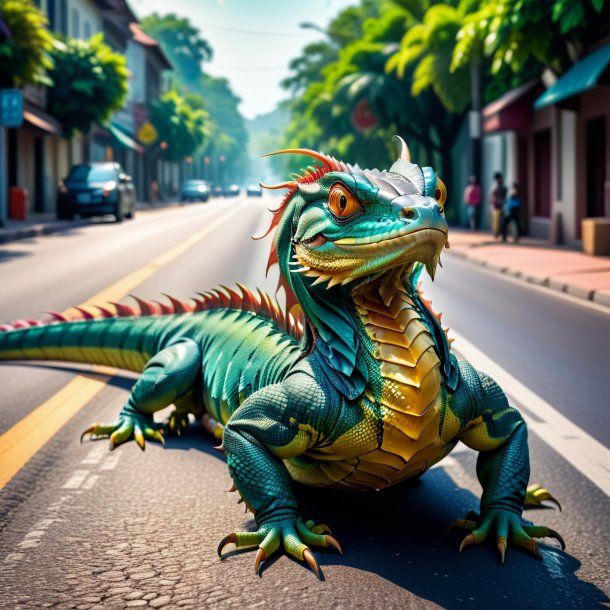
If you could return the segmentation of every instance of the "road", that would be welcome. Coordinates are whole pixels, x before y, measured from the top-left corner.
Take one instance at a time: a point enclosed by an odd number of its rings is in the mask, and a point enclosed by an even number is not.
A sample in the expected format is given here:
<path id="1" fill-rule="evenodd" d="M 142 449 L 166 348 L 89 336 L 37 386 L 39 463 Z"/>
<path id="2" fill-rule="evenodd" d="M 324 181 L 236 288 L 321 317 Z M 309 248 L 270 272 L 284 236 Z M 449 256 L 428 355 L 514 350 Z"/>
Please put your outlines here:
<path id="1" fill-rule="evenodd" d="M 233 551 L 222 561 L 216 556 L 216 544 L 229 532 L 254 526 L 251 518 L 227 491 L 231 484 L 223 457 L 212 449 L 215 443 L 193 423 L 184 437 L 170 439 L 165 449 L 150 443 L 143 454 L 133 442 L 109 454 L 106 441 L 78 444 L 79 433 L 93 421 L 112 421 L 127 397 L 134 376 L 63 365 L 0 365 L 0 435 L 6 434 L 44 403 L 54 405 L 54 397 L 77 379 L 96 387 L 93 396 L 37 450 L 0 492 L 0 608 L 129 608 L 133 607 L 436 608 L 594 607 L 608 602 L 610 500 L 601 487 L 584 474 L 580 460 L 555 449 L 540 422 L 533 421 L 530 436 L 532 479 L 553 490 L 564 509 L 527 511 L 527 517 L 560 531 L 568 544 L 565 553 L 551 541 L 542 545 L 544 562 L 509 547 L 506 564 L 500 567 L 492 544 L 456 553 L 463 532 L 447 531 L 448 523 L 477 507 L 480 488 L 475 475 L 476 453 L 458 448 L 418 483 L 372 495 L 297 489 L 303 515 L 330 524 L 346 554 L 316 551 L 324 578 L 320 583 L 305 566 L 283 555 L 267 562 L 260 578 L 254 574 L 254 554 Z M 264 268 L 270 242 L 249 239 L 266 227 L 272 202 L 232 199 L 147 212 L 121 225 L 103 222 L 59 234 L 0 247 L 0 321 L 40 317 L 40 311 L 63 311 L 96 295 L 136 294 L 148 299 L 166 293 L 185 298 L 220 284 L 265 285 Z M 425 286 L 450 327 L 574 424 L 583 435 L 607 447 L 609 434 L 604 391 L 610 316 L 500 278 L 447 256 L 434 284 Z M 43 440 L 50 422 L 44 421 L 27 438 Z"/>

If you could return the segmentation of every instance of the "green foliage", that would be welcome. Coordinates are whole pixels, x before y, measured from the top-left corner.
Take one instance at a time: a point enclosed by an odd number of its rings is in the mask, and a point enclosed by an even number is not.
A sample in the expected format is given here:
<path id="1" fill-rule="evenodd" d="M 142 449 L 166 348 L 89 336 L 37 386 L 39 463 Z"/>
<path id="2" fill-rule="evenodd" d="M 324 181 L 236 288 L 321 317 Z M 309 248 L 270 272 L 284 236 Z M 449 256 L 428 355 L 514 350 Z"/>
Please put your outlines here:
<path id="1" fill-rule="evenodd" d="M 452 70 L 459 69 L 470 62 L 475 52 L 491 59 L 491 73 L 496 74 L 506 67 L 517 73 L 523 70 L 532 59 L 538 62 L 541 70 L 546 66 L 558 73 L 565 71 L 577 60 L 584 47 L 610 33 L 610 3 L 606 0 L 556 0 L 545 2 L 538 0 L 493 0 L 480 3 L 480 7 L 466 17 L 458 34 L 452 61 Z"/>
<path id="2" fill-rule="evenodd" d="M 103 126 L 109 121 L 111 114 L 122 107 L 127 95 L 127 81 L 129 74 L 124 56 L 115 52 L 104 41 L 101 32 L 88 40 L 70 39 L 57 43 L 52 53 L 53 67 L 49 74 L 55 85 L 48 90 L 47 102 L 49 110 L 63 125 L 66 134 L 71 135 L 76 131 L 87 132 L 93 122 Z"/>
<path id="3" fill-rule="evenodd" d="M 178 74 L 180 80 L 186 83 L 196 83 L 200 76 L 203 62 L 212 59 L 212 50 L 208 42 L 202 38 L 198 29 L 191 24 L 187 18 L 180 17 L 173 13 L 162 16 L 154 12 L 141 22 L 142 29 L 148 34 L 160 42 L 164 51 Z"/>
<path id="4" fill-rule="evenodd" d="M 226 79 L 211 76 L 202 71 L 202 63 L 211 58 L 212 51 L 208 43 L 201 36 L 200 32 L 185 18 L 180 18 L 172 14 L 161 16 L 154 14 L 143 20 L 141 26 L 144 31 L 158 40 L 162 48 L 174 66 L 175 70 L 174 87 L 184 94 L 193 93 L 204 100 L 206 109 L 209 114 L 209 137 L 202 152 L 211 156 L 214 164 L 218 163 L 219 155 L 225 155 L 225 176 L 235 180 L 246 176 L 247 170 L 247 141 L 248 135 L 244 120 L 238 109 L 239 99 L 232 91 Z"/>
<path id="5" fill-rule="evenodd" d="M 210 132 L 209 119 L 208 113 L 202 108 L 204 100 L 190 93 L 186 98 L 182 96 L 175 90 L 170 90 L 152 104 L 151 120 L 159 135 L 159 140 L 167 143 L 168 147 L 161 153 L 165 159 L 171 161 L 181 161 L 186 157 L 194 155 L 197 151 L 202 148 Z"/>
<path id="6" fill-rule="evenodd" d="M 464 66 L 451 70 L 451 58 L 457 35 L 463 20 L 462 10 L 446 4 L 433 4 L 424 14 L 421 22 L 412 26 L 403 37 L 399 50 L 387 62 L 387 71 L 396 70 L 399 76 L 404 77 L 406 66 L 414 66 L 411 90 L 413 95 L 417 96 L 430 87 L 443 104 L 450 112 L 459 113 L 464 111 L 469 103 L 470 83 L 469 66 Z"/>
<path id="7" fill-rule="evenodd" d="M 51 84 L 45 72 L 53 66 L 49 56 L 53 46 L 53 38 L 46 28 L 47 20 L 44 14 L 29 0 L 0 0 L 0 14 L 10 33 L 8 38 L 0 29 L 0 87 L 19 87 L 29 84 Z"/>

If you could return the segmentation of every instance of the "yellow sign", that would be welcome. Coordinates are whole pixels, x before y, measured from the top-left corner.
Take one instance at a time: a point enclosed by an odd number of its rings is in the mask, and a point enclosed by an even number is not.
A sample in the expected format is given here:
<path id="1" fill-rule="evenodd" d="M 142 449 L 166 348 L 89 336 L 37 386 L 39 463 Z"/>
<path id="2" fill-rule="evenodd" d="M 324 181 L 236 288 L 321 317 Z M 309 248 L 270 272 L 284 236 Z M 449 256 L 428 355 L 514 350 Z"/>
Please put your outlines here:
<path id="1" fill-rule="evenodd" d="M 137 134 L 138 140 L 145 145 L 149 145 L 153 143 L 157 140 L 158 136 L 157 130 L 155 128 L 152 124 L 147 122 L 142 125 L 139 130 Z"/>

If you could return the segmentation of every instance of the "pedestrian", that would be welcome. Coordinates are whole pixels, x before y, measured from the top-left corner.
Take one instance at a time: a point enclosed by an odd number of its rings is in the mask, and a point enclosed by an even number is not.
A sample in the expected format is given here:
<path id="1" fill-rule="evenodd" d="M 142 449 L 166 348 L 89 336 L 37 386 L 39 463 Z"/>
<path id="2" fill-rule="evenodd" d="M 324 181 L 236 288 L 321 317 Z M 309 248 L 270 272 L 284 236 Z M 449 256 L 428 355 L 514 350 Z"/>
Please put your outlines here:
<path id="1" fill-rule="evenodd" d="M 150 201 L 153 206 L 157 206 L 159 199 L 159 185 L 157 181 L 153 179 L 150 184 L 149 192 L 150 194 Z"/>
<path id="2" fill-rule="evenodd" d="M 490 191 L 489 198 L 489 202 L 492 209 L 492 231 L 495 239 L 496 238 L 500 237 L 502 229 L 502 221 L 503 207 L 506 199 L 507 189 L 503 181 L 503 175 L 499 172 L 494 173 L 494 183 Z"/>
<path id="3" fill-rule="evenodd" d="M 514 222 L 516 234 L 515 232 L 514 242 L 518 241 L 521 233 L 519 217 L 521 204 L 521 200 L 518 182 L 514 182 L 511 187 L 503 207 L 502 228 L 502 240 L 506 242 L 509 223 Z"/>
<path id="4" fill-rule="evenodd" d="M 464 191 L 464 202 L 467 208 L 469 223 L 471 231 L 476 231 L 478 227 L 478 212 L 481 201 L 481 188 L 477 181 L 477 176 L 471 175 L 468 180 L 469 182 Z"/>

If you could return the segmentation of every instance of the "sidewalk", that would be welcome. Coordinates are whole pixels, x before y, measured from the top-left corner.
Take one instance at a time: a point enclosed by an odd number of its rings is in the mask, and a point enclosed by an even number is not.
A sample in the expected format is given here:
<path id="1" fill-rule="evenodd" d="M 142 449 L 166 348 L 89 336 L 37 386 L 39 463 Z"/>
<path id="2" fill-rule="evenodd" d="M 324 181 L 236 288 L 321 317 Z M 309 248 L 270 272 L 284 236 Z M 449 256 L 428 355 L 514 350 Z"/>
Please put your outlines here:
<path id="1" fill-rule="evenodd" d="M 23 221 L 8 219 L 5 226 L 0 228 L 0 244 L 8 243 L 13 241 L 35 237 L 48 234 L 72 230 L 89 224 L 93 221 L 87 218 L 83 219 L 67 220 L 57 220 L 55 213 L 34 213 L 29 215 L 27 220 Z M 138 202 L 136 205 L 136 212 L 143 212 L 161 209 L 178 205 L 176 202 L 167 202 L 159 203 L 154 206 L 148 203 Z"/>
<path id="2" fill-rule="evenodd" d="M 468 260 L 492 270 L 519 278 L 525 281 L 544 286 L 610 307 L 610 257 L 590 256 L 582 252 L 565 247 L 555 247 L 543 240 L 524 237 L 518 243 L 495 241 L 489 232 L 473 232 L 458 228 L 450 228 L 449 235 L 450 249 L 445 253 Z"/>

